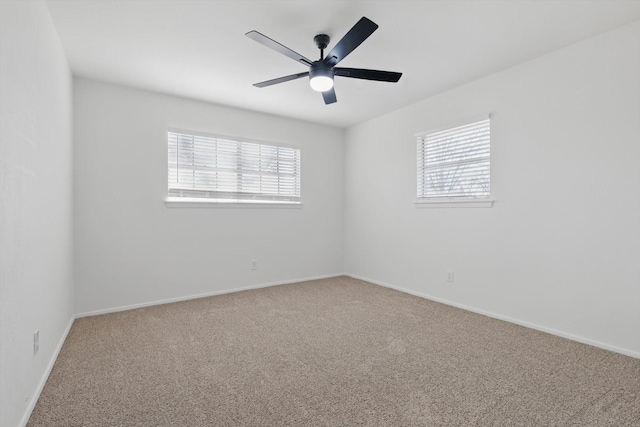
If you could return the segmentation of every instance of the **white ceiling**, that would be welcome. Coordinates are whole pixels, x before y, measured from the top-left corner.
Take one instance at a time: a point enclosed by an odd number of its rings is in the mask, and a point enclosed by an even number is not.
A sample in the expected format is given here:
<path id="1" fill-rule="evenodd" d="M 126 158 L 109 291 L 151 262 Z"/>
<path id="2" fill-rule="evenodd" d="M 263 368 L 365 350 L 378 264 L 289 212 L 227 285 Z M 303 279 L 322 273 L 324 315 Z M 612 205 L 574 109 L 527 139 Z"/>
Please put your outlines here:
<path id="1" fill-rule="evenodd" d="M 640 1 L 601 0 L 509 1 L 321 1 L 295 0 L 171 1 L 47 0 L 48 6 L 74 74 L 149 90 L 341 127 L 348 127 L 613 28 L 640 19 Z M 261 89 L 253 87 L 254 83 L 307 70 L 302 65 L 244 36 L 249 30 L 256 30 L 313 60 L 320 56 L 312 37 L 320 32 L 332 36 L 331 48 L 363 15 L 380 25 L 378 30 L 339 65 L 344 67 L 367 68 L 404 72 L 401 82 L 394 84 L 337 77 L 335 84 L 338 103 L 325 106 L 320 94 L 311 90 L 305 78 Z"/>

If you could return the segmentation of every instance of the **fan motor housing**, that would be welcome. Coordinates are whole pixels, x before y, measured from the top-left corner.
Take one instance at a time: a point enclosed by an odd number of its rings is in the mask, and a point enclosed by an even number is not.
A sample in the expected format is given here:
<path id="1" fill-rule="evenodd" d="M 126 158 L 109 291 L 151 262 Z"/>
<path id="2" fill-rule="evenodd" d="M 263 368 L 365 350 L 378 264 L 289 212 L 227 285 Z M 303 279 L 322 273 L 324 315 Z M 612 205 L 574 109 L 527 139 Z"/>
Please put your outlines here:
<path id="1" fill-rule="evenodd" d="M 309 69 L 309 76 L 311 80 L 315 77 L 319 77 L 321 76 L 328 77 L 333 79 L 334 75 L 333 68 L 322 61 L 314 61 Z"/>

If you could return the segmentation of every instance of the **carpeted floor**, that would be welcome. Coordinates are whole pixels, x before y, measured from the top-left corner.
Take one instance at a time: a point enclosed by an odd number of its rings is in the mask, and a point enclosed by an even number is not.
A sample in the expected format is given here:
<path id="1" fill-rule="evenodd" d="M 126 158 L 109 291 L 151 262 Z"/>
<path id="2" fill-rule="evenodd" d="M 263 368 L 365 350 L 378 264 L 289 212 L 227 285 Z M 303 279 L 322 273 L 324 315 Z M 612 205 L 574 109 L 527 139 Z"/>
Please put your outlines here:
<path id="1" fill-rule="evenodd" d="M 346 277 L 253 290 L 80 319 L 75 322 L 27 426 L 523 426 L 640 426 L 640 360 L 631 358 Z"/>

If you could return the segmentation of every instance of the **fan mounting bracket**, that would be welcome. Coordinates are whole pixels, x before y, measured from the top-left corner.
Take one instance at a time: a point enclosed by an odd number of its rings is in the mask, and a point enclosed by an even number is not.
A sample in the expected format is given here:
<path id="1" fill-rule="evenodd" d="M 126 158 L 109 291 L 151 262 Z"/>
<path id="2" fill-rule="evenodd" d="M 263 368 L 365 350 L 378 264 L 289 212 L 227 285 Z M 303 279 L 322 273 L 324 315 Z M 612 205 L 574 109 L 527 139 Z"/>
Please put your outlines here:
<path id="1" fill-rule="evenodd" d="M 325 50 L 328 45 L 330 41 L 330 36 L 329 36 L 325 34 L 319 34 L 314 37 L 314 41 L 316 45 L 320 50 Z"/>

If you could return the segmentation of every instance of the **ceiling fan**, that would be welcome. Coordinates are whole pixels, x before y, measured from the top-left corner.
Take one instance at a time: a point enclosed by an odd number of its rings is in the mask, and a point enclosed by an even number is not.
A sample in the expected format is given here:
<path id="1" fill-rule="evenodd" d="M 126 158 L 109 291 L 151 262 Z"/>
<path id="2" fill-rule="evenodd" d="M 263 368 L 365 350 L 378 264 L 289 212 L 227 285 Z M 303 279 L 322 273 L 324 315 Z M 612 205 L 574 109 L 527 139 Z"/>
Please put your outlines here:
<path id="1" fill-rule="evenodd" d="M 334 76 L 346 77 L 387 82 L 398 82 L 403 73 L 367 69 L 335 67 L 348 55 L 373 33 L 379 26 L 367 18 L 363 16 L 333 48 L 325 57 L 324 52 L 330 41 L 330 37 L 324 33 L 314 36 L 314 42 L 320 50 L 320 60 L 312 61 L 281 44 L 256 31 L 247 32 L 246 36 L 308 67 L 309 71 L 290 75 L 254 84 L 254 86 L 261 88 L 309 76 L 311 88 L 322 93 L 325 104 L 335 103 L 337 100 L 333 83 Z"/>

